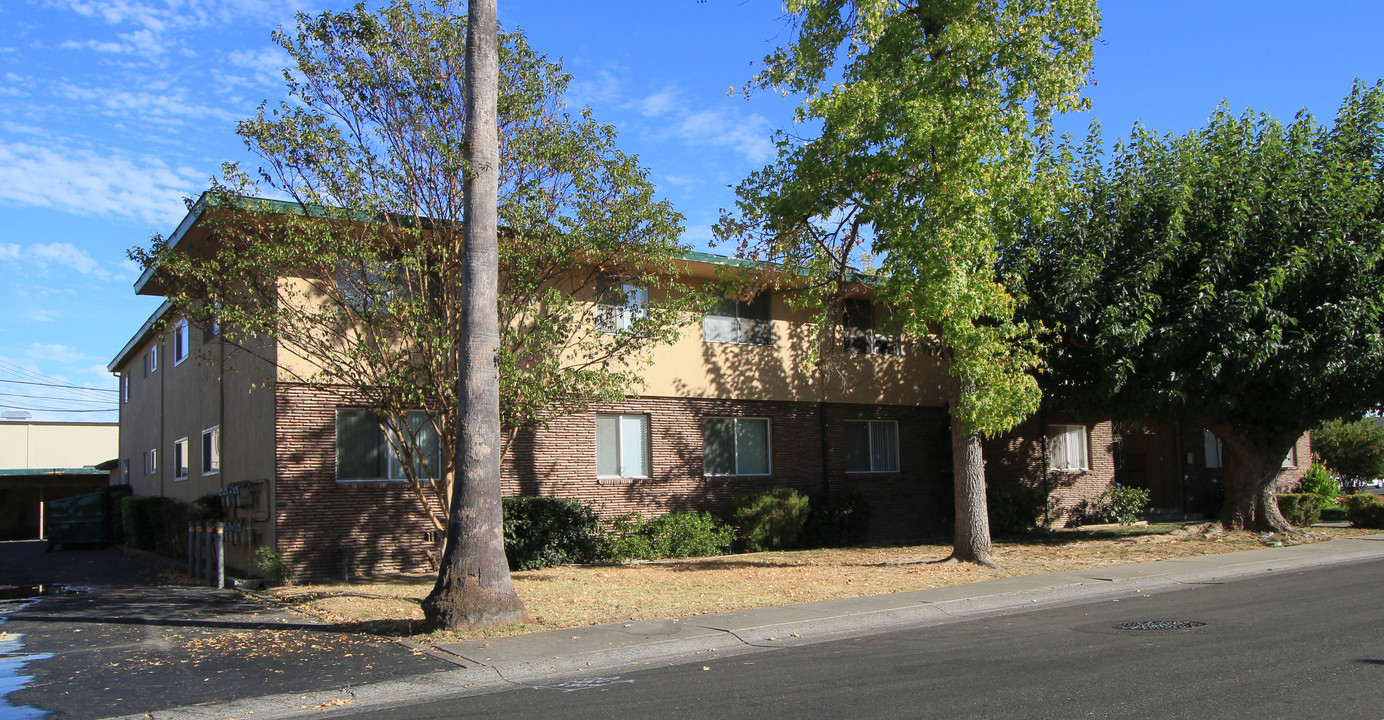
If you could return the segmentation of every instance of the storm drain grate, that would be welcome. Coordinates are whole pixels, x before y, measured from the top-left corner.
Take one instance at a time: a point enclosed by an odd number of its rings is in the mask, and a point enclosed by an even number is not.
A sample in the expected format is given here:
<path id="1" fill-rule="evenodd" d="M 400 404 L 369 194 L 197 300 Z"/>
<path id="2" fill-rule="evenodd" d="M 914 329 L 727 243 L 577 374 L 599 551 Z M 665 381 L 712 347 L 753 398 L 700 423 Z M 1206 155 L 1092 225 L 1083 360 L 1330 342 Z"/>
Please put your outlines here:
<path id="1" fill-rule="evenodd" d="M 1117 629 L 1128 630 L 1170 630 L 1203 627 L 1207 623 L 1196 621 L 1174 620 L 1148 620 L 1142 621 L 1128 622 L 1113 626 Z"/>

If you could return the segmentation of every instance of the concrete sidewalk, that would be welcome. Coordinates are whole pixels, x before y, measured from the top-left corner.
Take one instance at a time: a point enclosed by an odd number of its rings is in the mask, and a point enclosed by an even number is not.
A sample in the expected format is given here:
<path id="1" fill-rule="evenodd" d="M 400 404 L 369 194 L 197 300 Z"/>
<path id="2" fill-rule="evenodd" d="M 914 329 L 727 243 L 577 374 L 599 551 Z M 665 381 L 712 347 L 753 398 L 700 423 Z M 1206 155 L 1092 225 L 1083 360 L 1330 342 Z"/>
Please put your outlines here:
<path id="1" fill-rule="evenodd" d="M 578 628 L 488 640 L 444 644 L 437 648 L 458 666 L 455 670 L 355 686 L 346 695 L 338 691 L 261 697 L 212 706 L 187 707 L 153 713 L 154 718 L 208 719 L 247 716 L 262 720 L 306 715 L 300 708 L 320 708 L 334 702 L 352 711 L 522 687 L 569 689 L 612 680 L 611 674 L 808 645 L 850 638 L 1024 612 L 1032 609 L 1121 600 L 1141 595 L 1250 578 L 1269 572 L 1294 572 L 1332 564 L 1384 560 L 1384 534 L 1305 545 L 1162 561 L 1153 563 L 1027 576 L 880 596 L 834 600 L 678 619 Z"/>

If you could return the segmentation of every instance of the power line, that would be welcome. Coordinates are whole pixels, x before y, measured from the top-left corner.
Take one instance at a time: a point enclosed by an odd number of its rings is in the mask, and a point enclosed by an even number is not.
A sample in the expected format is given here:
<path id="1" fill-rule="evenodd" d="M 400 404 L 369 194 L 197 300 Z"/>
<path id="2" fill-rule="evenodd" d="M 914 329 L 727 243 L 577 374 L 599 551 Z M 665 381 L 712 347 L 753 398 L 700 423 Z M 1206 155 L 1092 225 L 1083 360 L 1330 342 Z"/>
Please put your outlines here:
<path id="1" fill-rule="evenodd" d="M 86 386 L 70 385 L 63 384 L 0 379 L 0 383 L 16 384 L 66 389 L 83 390 L 112 393 L 118 393 L 117 389 L 98 388 Z"/>
<path id="2" fill-rule="evenodd" d="M 99 399 L 77 398 L 61 397 L 45 395 L 29 395 L 13 393 L 0 393 L 0 397 L 10 397 L 34 400 L 52 401 L 78 403 L 91 404 L 102 404 L 109 403 L 109 399 Z"/>
<path id="3" fill-rule="evenodd" d="M 102 409 L 73 409 L 51 408 L 20 406 L 0 404 L 0 408 L 40 412 L 69 413 L 114 413 L 118 411 L 118 408 Z"/>

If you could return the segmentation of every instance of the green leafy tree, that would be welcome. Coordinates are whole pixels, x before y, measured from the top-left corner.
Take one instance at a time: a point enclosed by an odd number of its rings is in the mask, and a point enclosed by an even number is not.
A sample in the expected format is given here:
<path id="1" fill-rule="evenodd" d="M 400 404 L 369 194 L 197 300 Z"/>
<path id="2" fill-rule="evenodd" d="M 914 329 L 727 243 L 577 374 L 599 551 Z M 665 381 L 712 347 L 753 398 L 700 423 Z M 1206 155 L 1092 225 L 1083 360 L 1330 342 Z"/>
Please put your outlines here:
<path id="1" fill-rule="evenodd" d="M 446 4 L 423 6 L 400 0 L 372 13 L 364 7 L 298 18 L 296 32 L 279 31 L 274 38 L 294 61 L 285 76 L 291 101 L 263 107 L 236 129 L 262 163 L 254 173 L 227 165 L 224 181 L 200 201 L 214 242 L 171 248 L 162 239 L 131 253 L 166 280 L 172 300 L 196 319 L 219 322 L 227 339 L 276 363 L 278 375 L 338 394 L 377 414 L 425 515 L 444 536 L 458 469 L 452 450 L 466 424 L 458 410 L 463 341 L 478 335 L 479 320 L 462 320 L 470 288 L 495 293 L 481 313 L 497 312 L 498 345 L 467 360 L 498 368 L 500 435 L 489 448 L 502 455 L 516 430 L 636 390 L 653 346 L 674 338 L 699 300 L 678 290 L 681 219 L 655 192 L 636 159 L 617 150 L 614 129 L 596 122 L 586 110 L 569 114 L 561 101 L 569 80 L 559 65 L 534 52 L 519 33 L 499 34 L 498 159 L 473 161 L 462 133 L 467 123 L 467 21 Z M 465 283 L 468 220 L 465 184 L 480 168 L 498 173 L 497 272 Z M 653 303 L 639 307 L 625 287 L 649 288 Z M 261 193 L 288 199 L 272 201 L 247 198 Z M 434 461 L 431 440 L 444 449 Z"/>
<path id="2" fill-rule="evenodd" d="M 1048 322 L 1058 333 L 1046 360 L 1053 370 L 1045 389 L 1058 404 L 1105 407 L 1124 417 L 1178 419 L 1212 430 L 1225 444 L 1225 502 L 1220 519 L 1227 527 L 1290 531 L 1275 502 L 1275 484 L 1284 458 L 1301 434 L 1329 418 L 1360 415 L 1384 402 L 1384 215 L 1384 89 L 1357 85 L 1328 127 L 1304 113 L 1286 126 L 1264 115 L 1234 116 L 1221 107 L 1206 127 L 1176 138 L 1138 129 L 1104 165 L 1097 132 L 1088 140 L 1062 222 L 1034 230 L 1022 256 L 1027 264 L 1028 317 Z"/>
<path id="3" fill-rule="evenodd" d="M 1352 492 L 1365 482 L 1384 476 L 1384 425 L 1375 418 L 1363 418 L 1351 421 L 1340 419 L 1329 420 L 1311 431 L 1313 450 L 1327 466 L 1337 473 L 1347 488 Z"/>
<path id="4" fill-rule="evenodd" d="M 811 140 L 782 135 L 777 162 L 750 176 L 738 189 L 738 214 L 725 216 L 719 227 L 722 237 L 739 239 L 752 256 L 797 268 L 808 280 L 800 301 L 820 309 L 819 362 L 840 349 L 834 333 L 842 318 L 842 298 L 859 290 L 855 267 L 875 262 L 876 295 L 891 307 L 902 330 L 940 352 L 949 367 L 957 530 L 953 559 L 992 564 L 980 440 L 1008 431 L 1035 410 L 1041 396 L 1030 371 L 1037 361 L 1029 328 L 1013 322 L 1014 300 L 995 274 L 995 263 L 1029 214 L 1048 214 L 1055 206 L 1051 189 L 1064 178 L 1048 154 L 1053 114 L 1085 107 L 1078 94 L 1086 82 L 1099 21 L 1094 1 L 994 0 L 962 2 L 935 0 L 789 0 L 794 40 L 771 55 L 752 85 L 805 95 L 796 120 L 821 131 Z"/>

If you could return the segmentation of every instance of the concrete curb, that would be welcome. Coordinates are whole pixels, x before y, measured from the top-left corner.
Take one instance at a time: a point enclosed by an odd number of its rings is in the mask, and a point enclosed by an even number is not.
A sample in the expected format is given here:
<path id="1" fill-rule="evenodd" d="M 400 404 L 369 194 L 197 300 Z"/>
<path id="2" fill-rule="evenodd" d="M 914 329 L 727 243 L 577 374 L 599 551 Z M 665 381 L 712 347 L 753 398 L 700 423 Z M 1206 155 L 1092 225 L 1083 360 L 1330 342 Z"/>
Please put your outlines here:
<path id="1" fill-rule="evenodd" d="M 399 703 L 487 693 L 505 687 L 558 687 L 588 675 L 687 663 L 983 618 L 1015 614 L 1034 609 L 1068 606 L 1245 579 L 1271 572 L 1289 572 L 1331 565 L 1384 559 L 1384 534 L 1326 542 L 1121 566 L 1025 576 L 879 596 L 833 600 L 685 618 L 563 630 L 482 641 L 442 644 L 437 650 L 453 655 L 460 669 L 335 690 L 267 696 L 217 705 L 188 707 L 124 716 L 120 720 L 213 720 L 253 715 L 256 720 L 275 720 L 339 709 L 349 712 Z"/>

